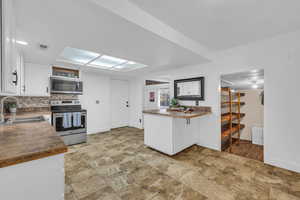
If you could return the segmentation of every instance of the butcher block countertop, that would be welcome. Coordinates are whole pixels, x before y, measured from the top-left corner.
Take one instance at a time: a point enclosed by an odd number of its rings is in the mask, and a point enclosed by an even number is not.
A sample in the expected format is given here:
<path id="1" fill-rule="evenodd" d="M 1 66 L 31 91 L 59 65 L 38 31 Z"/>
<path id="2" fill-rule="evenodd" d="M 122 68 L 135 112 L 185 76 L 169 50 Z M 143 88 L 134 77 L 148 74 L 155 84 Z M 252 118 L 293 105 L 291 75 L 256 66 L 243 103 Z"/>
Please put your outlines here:
<path id="1" fill-rule="evenodd" d="M 0 168 L 43 158 L 67 152 L 67 147 L 62 140 L 56 133 L 53 127 L 49 123 L 48 121 L 43 121 L 39 122 L 32 122 L 15 124 L 7 125 L 0 125 Z M 44 112 L 29 112 L 18 114 L 16 118 L 25 117 L 33 117 L 50 114 L 50 112 L 42 111 Z"/>
<path id="2" fill-rule="evenodd" d="M 193 111 L 191 112 L 178 111 L 174 111 L 169 109 L 157 109 L 149 110 L 145 110 L 142 112 L 146 114 L 150 114 L 166 116 L 177 118 L 180 118 L 189 119 L 206 115 L 211 114 L 211 107 L 206 107 L 200 106 L 198 107 L 194 106 L 192 107 L 188 107 L 193 109 Z"/>

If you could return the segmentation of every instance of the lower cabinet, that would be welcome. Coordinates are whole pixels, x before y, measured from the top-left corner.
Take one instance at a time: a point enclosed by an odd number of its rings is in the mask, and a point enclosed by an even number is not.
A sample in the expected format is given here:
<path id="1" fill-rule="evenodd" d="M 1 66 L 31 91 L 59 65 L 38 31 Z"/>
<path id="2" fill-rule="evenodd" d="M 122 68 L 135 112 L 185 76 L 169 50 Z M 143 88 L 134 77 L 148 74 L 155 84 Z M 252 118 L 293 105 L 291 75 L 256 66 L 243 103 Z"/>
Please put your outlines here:
<path id="1" fill-rule="evenodd" d="M 64 164 L 64 154 L 61 154 L 52 156 L 19 164 L 2 168 L 0 170 L 0 176 L 1 200 L 64 200 L 65 177 Z"/>
<path id="2" fill-rule="evenodd" d="M 187 120 L 180 118 L 175 118 L 170 116 L 166 116 L 149 114 L 144 114 L 144 141 L 145 145 L 164 153 L 169 155 L 173 155 L 197 143 L 197 136 L 200 131 L 199 118 L 195 118 Z"/>

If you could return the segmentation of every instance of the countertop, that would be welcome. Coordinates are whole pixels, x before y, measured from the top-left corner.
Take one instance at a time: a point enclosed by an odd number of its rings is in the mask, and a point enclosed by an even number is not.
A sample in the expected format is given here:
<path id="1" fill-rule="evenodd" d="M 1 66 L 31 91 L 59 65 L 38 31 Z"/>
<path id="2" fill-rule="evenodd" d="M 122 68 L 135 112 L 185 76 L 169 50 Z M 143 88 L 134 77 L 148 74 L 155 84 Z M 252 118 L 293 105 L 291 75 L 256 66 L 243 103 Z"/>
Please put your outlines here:
<path id="1" fill-rule="evenodd" d="M 194 108 L 196 107 L 193 107 L 194 111 L 192 112 L 186 112 L 188 113 L 177 111 L 172 111 L 168 109 L 157 109 L 149 110 L 145 110 L 142 112 L 146 114 L 150 114 L 166 116 L 177 118 L 181 118 L 188 119 L 202 116 L 206 115 L 211 114 L 211 108 L 209 107 L 197 107 L 197 109 Z"/>
<path id="2" fill-rule="evenodd" d="M 46 120 L 41 122 L 23 123 L 1 126 L 0 127 L 0 168 L 43 158 L 67 152 L 67 147 L 62 140 L 56 133 L 53 127 Z M 51 112 L 43 111 L 37 112 L 26 112 L 17 114 L 17 118 L 30 117 L 45 115 L 49 115 Z"/>

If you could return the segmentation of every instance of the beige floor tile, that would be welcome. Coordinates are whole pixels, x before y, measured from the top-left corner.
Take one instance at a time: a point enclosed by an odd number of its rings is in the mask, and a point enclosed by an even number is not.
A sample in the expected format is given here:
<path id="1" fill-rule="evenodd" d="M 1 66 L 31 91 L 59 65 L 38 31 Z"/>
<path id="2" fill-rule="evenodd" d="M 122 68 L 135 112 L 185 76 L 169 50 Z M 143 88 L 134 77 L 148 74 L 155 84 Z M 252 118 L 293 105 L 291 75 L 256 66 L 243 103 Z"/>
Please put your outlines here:
<path id="1" fill-rule="evenodd" d="M 107 187 L 102 188 L 93 193 L 92 193 L 88 195 L 83 198 L 79 199 L 80 200 L 121 200 L 121 199 L 113 190 L 113 189 L 107 186 Z"/>
<path id="2" fill-rule="evenodd" d="M 79 199 L 87 196 L 98 191 L 99 190 L 107 186 L 103 178 L 99 176 L 94 176 L 92 177 L 87 179 L 80 182 L 72 183 L 71 185 L 73 189 L 75 194 Z"/>
<path id="3" fill-rule="evenodd" d="M 66 200 L 144 200 L 160 200 L 164 199 L 175 200 L 200 200 L 204 199 L 219 200 L 290 200 L 300 199 L 300 174 L 268 165 L 258 161 L 245 158 L 224 152 L 220 152 L 195 145 L 174 156 L 168 156 L 145 146 L 143 143 L 143 131 L 135 128 L 118 128 L 108 132 L 90 135 L 86 144 L 75 145 L 70 147 L 70 151 L 65 156 L 66 187 L 65 194 Z"/>

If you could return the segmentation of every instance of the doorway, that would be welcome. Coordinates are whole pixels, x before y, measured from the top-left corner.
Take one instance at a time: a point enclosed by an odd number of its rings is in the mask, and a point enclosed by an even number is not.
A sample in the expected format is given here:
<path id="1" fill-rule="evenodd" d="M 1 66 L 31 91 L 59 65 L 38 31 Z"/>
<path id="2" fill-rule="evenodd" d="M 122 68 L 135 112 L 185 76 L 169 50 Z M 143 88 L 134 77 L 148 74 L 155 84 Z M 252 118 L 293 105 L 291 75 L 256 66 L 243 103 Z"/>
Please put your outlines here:
<path id="1" fill-rule="evenodd" d="M 263 146 L 264 110 L 264 70 L 251 70 L 253 71 L 248 71 L 230 74 L 221 75 L 221 149 L 224 151 L 245 157 L 261 161 L 264 161 L 263 154 L 264 149 Z"/>
<path id="2" fill-rule="evenodd" d="M 128 126 L 129 124 L 129 85 L 128 81 L 122 80 L 111 80 L 111 120 L 112 128 L 116 128 Z"/>
<path id="3" fill-rule="evenodd" d="M 144 92 L 144 110 L 148 110 L 163 109 L 168 108 L 170 103 L 170 86 L 169 82 L 165 81 L 153 80 L 147 80 L 145 81 Z"/>

